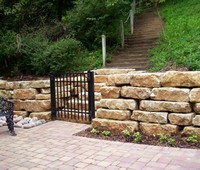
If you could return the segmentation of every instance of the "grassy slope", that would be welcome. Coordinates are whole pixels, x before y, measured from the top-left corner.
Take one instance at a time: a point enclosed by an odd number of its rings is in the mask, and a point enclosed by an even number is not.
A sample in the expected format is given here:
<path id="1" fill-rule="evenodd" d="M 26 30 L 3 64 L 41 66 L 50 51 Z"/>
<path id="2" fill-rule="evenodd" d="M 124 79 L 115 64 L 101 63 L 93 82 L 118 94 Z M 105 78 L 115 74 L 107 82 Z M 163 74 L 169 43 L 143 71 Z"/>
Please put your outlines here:
<path id="1" fill-rule="evenodd" d="M 190 70 L 200 70 L 200 0 L 167 0 L 167 2 L 161 7 L 160 12 L 165 24 L 164 28 L 164 32 L 161 36 L 161 38 L 156 48 L 151 51 L 151 56 L 150 60 L 153 67 L 151 69 L 152 71 L 156 71 L 170 64 L 178 67 L 183 66 L 187 67 Z"/>

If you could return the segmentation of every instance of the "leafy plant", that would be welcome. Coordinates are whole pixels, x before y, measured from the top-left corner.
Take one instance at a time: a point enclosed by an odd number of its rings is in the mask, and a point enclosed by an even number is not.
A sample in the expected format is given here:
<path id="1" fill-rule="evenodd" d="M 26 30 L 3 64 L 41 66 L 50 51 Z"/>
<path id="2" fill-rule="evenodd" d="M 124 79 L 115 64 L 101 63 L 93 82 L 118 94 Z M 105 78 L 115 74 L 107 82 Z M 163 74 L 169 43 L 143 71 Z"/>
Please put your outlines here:
<path id="1" fill-rule="evenodd" d="M 129 137 L 130 135 L 130 134 L 129 130 L 126 129 L 122 131 L 122 133 L 125 137 Z"/>
<path id="2" fill-rule="evenodd" d="M 136 132 L 133 134 L 134 140 L 136 143 L 142 142 L 141 141 L 141 136 L 140 132 Z"/>
<path id="3" fill-rule="evenodd" d="M 176 139 L 170 138 L 168 140 L 169 145 L 174 146 L 175 140 Z"/>
<path id="4" fill-rule="evenodd" d="M 96 135 L 100 133 L 97 129 L 94 128 L 89 132 Z"/>
<path id="5" fill-rule="evenodd" d="M 193 135 L 188 136 L 186 140 L 187 142 L 196 143 L 197 143 L 197 136 L 193 134 Z"/>
<path id="6" fill-rule="evenodd" d="M 167 140 L 167 136 L 163 134 L 158 134 L 159 138 L 159 140 L 163 143 L 165 143 Z"/>
<path id="7" fill-rule="evenodd" d="M 101 133 L 105 136 L 110 136 L 111 134 L 112 133 L 108 130 L 105 130 Z"/>

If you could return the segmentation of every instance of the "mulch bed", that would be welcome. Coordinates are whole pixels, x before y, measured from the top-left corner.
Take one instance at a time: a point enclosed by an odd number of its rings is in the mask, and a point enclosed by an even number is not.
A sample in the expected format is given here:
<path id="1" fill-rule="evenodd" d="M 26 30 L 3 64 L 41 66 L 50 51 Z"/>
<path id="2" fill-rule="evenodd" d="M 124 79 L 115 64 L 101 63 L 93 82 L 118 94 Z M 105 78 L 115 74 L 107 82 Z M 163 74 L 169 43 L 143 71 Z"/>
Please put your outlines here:
<path id="1" fill-rule="evenodd" d="M 166 142 L 161 142 L 159 136 L 149 136 L 145 135 L 140 132 L 139 132 L 141 135 L 141 142 L 139 142 L 139 144 L 144 144 L 158 146 L 176 147 L 181 148 L 200 149 L 200 138 L 196 143 L 188 142 L 186 141 L 187 137 L 180 134 L 169 136 L 171 137 L 168 137 Z M 111 132 L 110 136 L 106 136 L 101 133 L 102 131 L 103 130 L 98 130 L 101 132 L 98 134 L 93 134 L 89 131 L 91 131 L 91 128 L 88 128 L 88 129 L 81 131 L 73 135 L 78 136 L 90 138 L 100 139 L 114 141 L 126 142 L 133 143 L 138 143 L 136 142 L 134 141 L 133 134 L 129 135 L 132 137 L 125 137 L 121 132 L 115 131 L 109 131 Z M 168 140 L 169 138 L 173 138 L 175 141 L 173 145 L 168 144 Z"/>

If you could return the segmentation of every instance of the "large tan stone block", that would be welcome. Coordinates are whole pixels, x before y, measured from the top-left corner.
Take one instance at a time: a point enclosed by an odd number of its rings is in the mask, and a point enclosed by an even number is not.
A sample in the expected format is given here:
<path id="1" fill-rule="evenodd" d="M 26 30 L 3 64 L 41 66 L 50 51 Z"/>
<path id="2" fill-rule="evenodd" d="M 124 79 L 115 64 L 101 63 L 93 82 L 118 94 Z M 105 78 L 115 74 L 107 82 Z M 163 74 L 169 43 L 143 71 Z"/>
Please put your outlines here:
<path id="1" fill-rule="evenodd" d="M 95 83 L 94 86 L 94 91 L 97 92 L 101 92 L 101 88 L 105 87 L 106 85 L 106 83 Z M 86 90 L 88 91 L 87 87 Z"/>
<path id="2" fill-rule="evenodd" d="M 160 124 L 146 123 L 140 123 L 139 128 L 141 131 L 143 133 L 147 135 L 152 136 L 160 134 L 170 135 L 169 136 L 173 134 L 176 134 L 178 131 L 179 130 L 177 125 L 165 124 L 164 125 Z"/>
<path id="3" fill-rule="evenodd" d="M 200 115 L 197 115 L 193 118 L 192 123 L 195 127 L 196 126 L 200 126 Z"/>
<path id="4" fill-rule="evenodd" d="M 78 97 L 80 100 L 84 100 L 82 99 L 86 100 L 84 99 L 88 100 L 88 92 L 82 92 L 81 94 L 80 92 Z M 97 92 L 94 92 L 94 97 L 96 102 L 97 101 L 101 100 L 101 93 Z"/>
<path id="5" fill-rule="evenodd" d="M 151 112 L 136 110 L 134 110 L 132 115 L 131 116 L 131 120 L 146 122 L 153 123 L 157 123 L 164 124 L 168 123 L 168 118 L 167 120 L 168 113 L 166 112 Z"/>
<path id="6" fill-rule="evenodd" d="M 136 100 L 130 99 L 101 99 L 100 102 L 101 107 L 106 108 L 112 109 L 127 110 L 134 110 L 138 108 L 138 104 L 137 104 Z"/>
<path id="7" fill-rule="evenodd" d="M 0 80 L 0 89 L 6 89 L 7 81 L 3 80 Z"/>
<path id="8" fill-rule="evenodd" d="M 18 89 L 22 88 L 22 83 L 18 81 L 13 81 L 15 82 L 7 82 L 6 85 L 5 89 L 9 90 Z"/>
<path id="9" fill-rule="evenodd" d="M 161 78 L 161 84 L 162 86 L 173 87 L 196 87 L 200 86 L 200 72 L 198 71 L 181 72 L 179 71 L 170 71 L 163 74 L 163 76 Z"/>
<path id="10" fill-rule="evenodd" d="M 49 88 L 50 86 L 50 81 L 48 80 L 36 80 L 34 81 L 21 81 L 7 82 L 6 85 L 6 89 L 22 89 L 37 88 Z"/>
<path id="11" fill-rule="evenodd" d="M 137 99 L 147 99 L 149 98 L 151 93 L 151 89 L 149 88 L 132 87 L 130 86 L 123 86 L 121 92 L 121 96 L 123 97 Z"/>
<path id="12" fill-rule="evenodd" d="M 50 88 L 42 88 L 41 91 L 42 94 L 50 94 Z"/>
<path id="13" fill-rule="evenodd" d="M 50 121 L 51 119 L 51 112 L 32 112 L 30 115 L 31 118 L 36 117 L 39 119 L 45 119 L 46 121 Z"/>
<path id="14" fill-rule="evenodd" d="M 186 113 L 182 114 L 178 113 L 179 114 L 175 113 L 170 113 L 168 117 L 169 120 L 171 124 L 184 126 L 188 125 L 192 125 L 192 119 L 194 118 L 195 114 L 196 113 Z"/>
<path id="15" fill-rule="evenodd" d="M 190 96 L 190 102 L 200 102 L 200 88 L 193 88 L 190 92 L 189 98 Z"/>
<path id="16" fill-rule="evenodd" d="M 35 89 L 17 89 L 15 90 L 14 91 L 13 98 L 16 99 L 35 99 L 36 94 L 38 94 L 38 91 Z"/>
<path id="17" fill-rule="evenodd" d="M 156 100 L 174 101 L 181 102 L 189 102 L 189 94 L 190 90 L 185 88 L 184 89 L 176 88 L 166 87 L 162 87 L 164 88 L 155 88 L 152 90 L 151 99 Z"/>
<path id="18" fill-rule="evenodd" d="M 14 100 L 14 110 L 18 111 L 22 111 L 37 112 L 42 112 L 49 111 L 51 108 L 51 104 L 50 100 L 28 100 L 24 101 L 20 100 L 16 100 L 15 102 Z"/>
<path id="19" fill-rule="evenodd" d="M 158 111 L 160 112 L 165 111 L 174 112 L 187 113 L 192 111 L 190 104 L 187 102 L 175 102 L 159 101 L 143 100 L 140 103 L 140 110 L 149 111 Z"/>
<path id="20" fill-rule="evenodd" d="M 0 90 L 0 96 L 6 98 L 10 99 L 11 97 L 12 99 L 12 94 L 13 92 L 12 91 L 4 90 Z"/>
<path id="21" fill-rule="evenodd" d="M 198 127 L 197 127 L 188 126 L 184 127 L 182 134 L 190 136 L 188 135 L 197 135 L 200 139 L 200 128 Z"/>
<path id="22" fill-rule="evenodd" d="M 50 80 L 38 80 L 34 81 L 23 81 L 21 82 L 22 86 L 22 88 L 49 88 L 50 86 Z"/>
<path id="23" fill-rule="evenodd" d="M 51 99 L 51 95 L 49 94 L 36 94 L 35 99 L 38 100 L 50 100 Z"/>
<path id="24" fill-rule="evenodd" d="M 121 85 L 129 85 L 130 83 L 130 81 L 131 75 L 127 74 L 118 74 L 116 75 L 109 75 L 106 82 L 106 85 L 110 86 Z"/>
<path id="25" fill-rule="evenodd" d="M 108 75 L 95 75 L 94 78 L 94 82 L 97 83 L 106 83 Z"/>
<path id="26" fill-rule="evenodd" d="M 25 117 L 28 117 L 29 115 L 30 114 L 26 111 L 14 111 L 14 115 Z"/>
<path id="27" fill-rule="evenodd" d="M 200 113 L 200 103 L 194 103 L 193 106 L 193 108 L 196 113 Z"/>
<path id="28" fill-rule="evenodd" d="M 120 87 L 106 86 L 104 87 L 102 87 L 100 91 L 101 93 L 102 98 L 119 98 L 120 97 L 120 93 L 121 89 Z"/>
<path id="29" fill-rule="evenodd" d="M 96 115 L 97 118 L 109 119 L 120 120 L 124 121 L 125 120 L 130 120 L 131 112 L 132 111 L 122 110 L 115 110 L 103 109 L 101 108 L 97 110 Z"/>
<path id="30" fill-rule="evenodd" d="M 119 74 L 127 74 L 127 73 L 135 71 L 135 69 L 97 69 L 99 70 L 95 70 L 95 74 L 100 75 L 104 75 Z"/>
<path id="31" fill-rule="evenodd" d="M 132 75 L 130 79 L 130 83 L 132 86 L 143 87 L 160 87 L 160 76 L 164 73 L 143 73 L 139 74 L 136 74 Z"/>
<path id="32" fill-rule="evenodd" d="M 95 101 L 95 110 L 96 110 L 100 108 L 101 108 L 100 101 Z"/>
<path id="33" fill-rule="evenodd" d="M 130 131 L 131 132 L 137 131 L 138 129 L 138 122 L 132 121 L 120 121 L 114 120 L 102 119 L 96 118 L 92 120 L 92 128 L 96 128 L 112 130 L 117 130 L 121 132 L 121 131 L 126 129 Z"/>

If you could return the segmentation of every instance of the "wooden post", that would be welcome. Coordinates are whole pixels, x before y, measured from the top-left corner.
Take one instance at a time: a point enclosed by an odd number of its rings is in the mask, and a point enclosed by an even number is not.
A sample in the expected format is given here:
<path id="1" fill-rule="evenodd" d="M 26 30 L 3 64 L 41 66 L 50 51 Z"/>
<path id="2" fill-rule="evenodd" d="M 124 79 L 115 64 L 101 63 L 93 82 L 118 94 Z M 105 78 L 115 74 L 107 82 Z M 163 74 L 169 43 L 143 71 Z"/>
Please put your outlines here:
<path id="1" fill-rule="evenodd" d="M 102 55 L 103 63 L 103 67 L 105 67 L 106 63 L 106 36 L 104 35 L 102 35 Z"/>
<path id="2" fill-rule="evenodd" d="M 121 22 L 121 45 L 123 49 L 124 47 L 124 25 L 123 20 L 119 21 Z"/>

